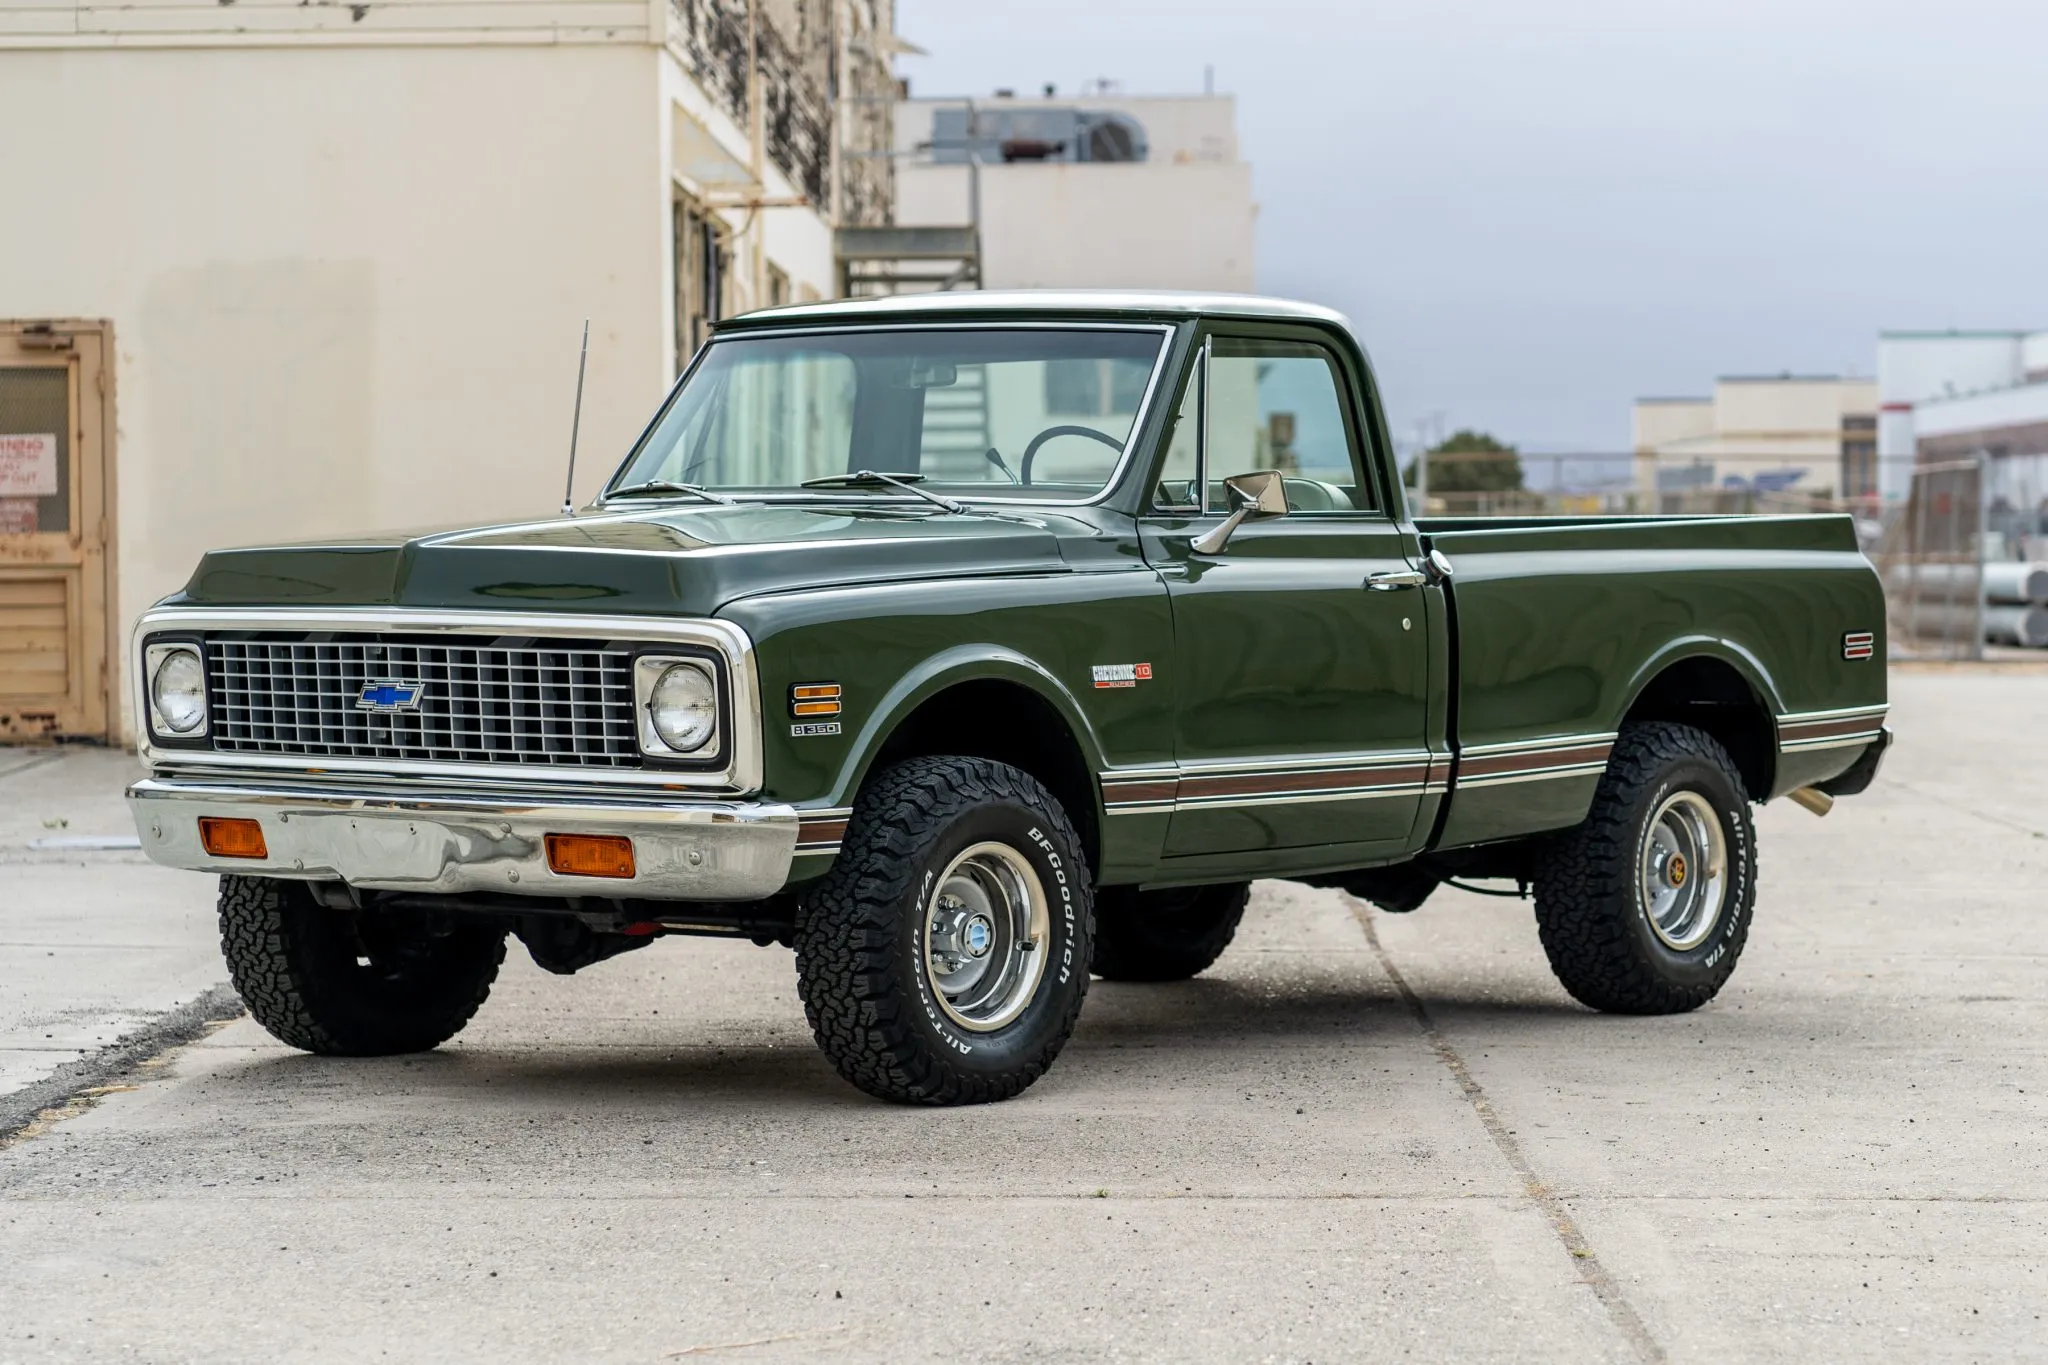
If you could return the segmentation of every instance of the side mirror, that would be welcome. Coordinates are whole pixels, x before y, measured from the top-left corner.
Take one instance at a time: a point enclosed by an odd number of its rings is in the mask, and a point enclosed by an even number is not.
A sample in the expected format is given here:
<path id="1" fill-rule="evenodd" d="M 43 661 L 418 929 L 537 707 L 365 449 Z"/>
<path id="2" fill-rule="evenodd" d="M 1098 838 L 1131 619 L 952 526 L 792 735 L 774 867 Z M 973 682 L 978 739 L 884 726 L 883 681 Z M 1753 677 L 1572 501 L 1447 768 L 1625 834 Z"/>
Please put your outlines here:
<path id="1" fill-rule="evenodd" d="M 1224 479 L 1225 489 L 1235 508 L 1224 522 L 1191 542 L 1192 549 L 1204 554 L 1218 554 L 1225 548 L 1238 527 L 1246 521 L 1287 515 L 1289 511 L 1283 476 L 1280 471 L 1258 471 Z"/>

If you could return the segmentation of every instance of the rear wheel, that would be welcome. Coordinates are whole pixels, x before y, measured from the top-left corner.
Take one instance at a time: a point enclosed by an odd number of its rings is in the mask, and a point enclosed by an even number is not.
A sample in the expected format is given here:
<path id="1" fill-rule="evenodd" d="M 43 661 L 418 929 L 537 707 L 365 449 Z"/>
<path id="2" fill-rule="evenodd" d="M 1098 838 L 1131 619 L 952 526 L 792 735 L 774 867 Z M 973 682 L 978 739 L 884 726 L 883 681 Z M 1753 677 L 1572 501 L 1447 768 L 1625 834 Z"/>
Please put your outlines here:
<path id="1" fill-rule="evenodd" d="M 1681 724 L 1655 723 L 1628 728 L 1616 743 L 1586 822 L 1554 841 L 1543 857 L 1536 880 L 1536 913 L 1542 942 L 1558 979 L 1575 998 L 1594 1009 L 1628 1014 L 1662 1014 L 1689 1011 L 1712 999 L 1732 973 L 1744 945 L 1754 906 L 1755 838 L 1741 778 L 1723 747 L 1706 733 Z"/>
<path id="2" fill-rule="evenodd" d="M 1028 773 L 974 757 L 912 759 L 883 772 L 861 791 L 834 868 L 801 906 L 796 934 L 799 989 L 818 1044 L 844 1078 L 872 1095 L 900 1102 L 949 1104 L 1003 1100 L 1023 1091 L 1048 1069 L 1071 1033 L 1086 991 L 1092 934 L 1092 891 L 1080 842 L 1058 801 Z"/>
<path id="3" fill-rule="evenodd" d="M 1116 888 L 1098 892 L 1096 936 L 1092 970 L 1106 980 L 1159 982 L 1189 979 L 1212 966 L 1231 942 L 1247 904 L 1250 888 L 1248 882 L 1141 892 L 1134 888 Z"/>
<path id="4" fill-rule="evenodd" d="M 223 951 L 235 985 L 255 1020 L 282 1042 L 313 1053 L 356 1056 L 397 1054 L 429 1050 L 459 1033 L 486 998 L 504 956 L 504 929 L 484 923 L 333 909 L 316 902 L 304 884 L 280 879 L 223 876 L 219 904 Z"/>

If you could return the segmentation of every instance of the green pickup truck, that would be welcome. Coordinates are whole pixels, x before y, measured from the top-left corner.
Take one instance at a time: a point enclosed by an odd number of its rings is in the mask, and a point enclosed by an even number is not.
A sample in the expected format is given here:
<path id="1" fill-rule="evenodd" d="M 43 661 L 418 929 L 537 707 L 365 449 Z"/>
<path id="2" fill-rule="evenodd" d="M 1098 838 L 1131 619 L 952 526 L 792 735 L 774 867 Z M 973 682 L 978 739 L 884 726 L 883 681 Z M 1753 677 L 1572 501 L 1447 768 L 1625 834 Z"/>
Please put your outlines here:
<path id="1" fill-rule="evenodd" d="M 1371 368 L 1342 317 L 1321 308 L 1252 298 L 1134 294 L 962 293 L 780 308 L 724 322 L 593 504 L 555 519 L 396 537 L 219 551 L 136 627 L 133 666 L 150 775 L 128 793 L 145 851 L 160 863 L 220 874 L 224 951 L 253 1016 L 285 1043 L 323 1054 L 388 1054 L 436 1047 L 479 1008 L 515 935 L 542 967 L 565 974 L 672 933 L 732 935 L 794 947 L 800 994 L 819 1045 L 848 1081 L 887 1100 L 956 1104 L 1015 1096 L 1050 1067 L 1074 1026 L 1091 978 L 1161 982 L 1201 973 L 1229 944 L 1256 877 L 1329 886 L 1404 913 L 1452 878 L 1501 879 L 1532 895 L 1542 943 L 1564 988 L 1593 1009 L 1646 1014 L 1691 1010 L 1716 995 L 1741 954 L 1757 891 L 1750 805 L 1787 795 L 1817 810 L 1869 785 L 1888 742 L 1881 586 L 1845 517 L 1416 519 L 1404 498 Z"/>

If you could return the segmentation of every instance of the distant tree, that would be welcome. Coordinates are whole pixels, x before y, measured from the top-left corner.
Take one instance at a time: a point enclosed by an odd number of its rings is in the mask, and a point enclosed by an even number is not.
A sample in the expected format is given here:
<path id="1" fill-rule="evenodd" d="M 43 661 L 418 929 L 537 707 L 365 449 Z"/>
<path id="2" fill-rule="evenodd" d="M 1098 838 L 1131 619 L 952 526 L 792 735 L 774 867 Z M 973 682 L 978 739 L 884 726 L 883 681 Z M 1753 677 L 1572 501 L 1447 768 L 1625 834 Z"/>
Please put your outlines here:
<path id="1" fill-rule="evenodd" d="M 1430 457 L 1430 493 L 1495 492 L 1519 490 L 1524 487 L 1524 476 L 1516 448 L 1501 442 L 1489 434 L 1468 429 L 1459 429 L 1428 452 Z M 1405 481 L 1411 488 L 1416 484 L 1418 462 L 1412 460 L 1405 473 Z M 1438 455 L 1458 458 L 1439 459 Z"/>

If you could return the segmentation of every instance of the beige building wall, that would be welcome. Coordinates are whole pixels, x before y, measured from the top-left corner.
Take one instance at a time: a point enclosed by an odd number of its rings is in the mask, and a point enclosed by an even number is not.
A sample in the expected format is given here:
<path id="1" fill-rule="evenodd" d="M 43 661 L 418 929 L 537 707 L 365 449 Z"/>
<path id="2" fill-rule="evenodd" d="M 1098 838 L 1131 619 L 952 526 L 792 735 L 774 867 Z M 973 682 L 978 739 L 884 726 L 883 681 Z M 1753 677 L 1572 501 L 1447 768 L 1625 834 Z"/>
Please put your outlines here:
<path id="1" fill-rule="evenodd" d="M 45 211 L 0 216 L 0 305 L 9 315 L 110 318 L 116 339 L 119 602 L 123 620 L 182 584 L 202 551 L 221 545 L 545 513 L 560 502 L 581 319 L 591 317 L 592 351 L 583 425 L 586 491 L 635 435 L 665 383 L 661 237 L 641 226 L 665 201 L 656 148 L 654 60 L 648 51 L 598 45 L 564 52 L 528 47 L 64 52 L 58 59 L 0 52 L 0 124 L 19 131 L 60 105 L 70 114 L 61 137 L 8 137 L 0 147 L 0 180 Z"/>
<path id="2" fill-rule="evenodd" d="M 829 296 L 834 275 L 830 230 L 819 206 L 751 209 L 737 200 L 790 201 L 796 190 L 771 163 L 752 184 L 747 130 L 715 106 L 688 71 L 669 0 L 553 0 L 516 6 L 397 0 L 361 7 L 238 0 L 233 6 L 13 0 L 0 10 L 0 178 L 0 319 L 106 318 L 115 337 L 117 609 L 122 632 L 147 604 L 179 588 L 207 548 L 551 514 L 561 503 L 581 324 L 591 320 L 577 497 L 590 497 L 645 424 L 677 371 L 670 200 L 680 189 L 717 198 L 734 241 L 730 304 L 755 307 L 772 262 L 798 297 Z M 723 149 L 726 183 L 697 185 L 677 154 L 677 128 L 695 126 Z"/>
<path id="3" fill-rule="evenodd" d="M 1714 429 L 1719 436 L 1754 443 L 1782 439 L 1796 441 L 1817 436 L 1833 437 L 1840 432 L 1843 417 L 1849 413 L 1874 414 L 1878 407 L 1878 387 L 1875 380 L 1843 379 L 1725 378 L 1717 382 L 1714 397 Z"/>
<path id="4" fill-rule="evenodd" d="M 1250 167 L 1244 163 L 1188 165 L 1045 163 L 982 169 L 982 238 L 985 285 L 990 288 L 1150 288 L 1250 293 L 1254 286 Z M 905 166 L 898 171 L 899 222 L 959 224 L 967 221 L 966 176 L 962 168 Z"/>
<path id="5" fill-rule="evenodd" d="M 1751 480 L 1759 475 L 1804 469 L 1796 488 L 1800 494 L 1838 491 L 1841 481 L 1845 417 L 1876 417 L 1879 389 L 1875 380 L 1785 376 L 1721 378 L 1710 398 L 1638 399 L 1631 413 L 1637 488 L 1647 494 L 1669 486 L 1675 477 L 1700 478 L 1710 488 L 1733 476 Z"/>
<path id="6" fill-rule="evenodd" d="M 1637 400 L 1632 413 L 1632 449 L 1639 452 L 1652 451 L 1676 441 L 1694 439 L 1710 435 L 1714 429 L 1714 406 L 1712 398 L 1651 398 Z"/>

